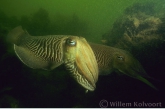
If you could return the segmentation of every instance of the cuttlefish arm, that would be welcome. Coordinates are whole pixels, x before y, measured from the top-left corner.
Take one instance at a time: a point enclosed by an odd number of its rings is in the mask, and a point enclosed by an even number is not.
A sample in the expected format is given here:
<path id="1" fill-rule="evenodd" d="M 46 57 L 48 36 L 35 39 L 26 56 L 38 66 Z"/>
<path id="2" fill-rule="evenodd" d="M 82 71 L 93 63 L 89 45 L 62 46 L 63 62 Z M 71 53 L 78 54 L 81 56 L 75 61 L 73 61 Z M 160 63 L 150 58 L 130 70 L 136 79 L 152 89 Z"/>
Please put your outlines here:
<path id="1" fill-rule="evenodd" d="M 137 79 L 145 83 L 151 87 L 157 90 L 157 88 L 146 79 L 144 78 L 150 78 L 147 74 L 138 60 L 133 57 L 130 53 L 124 50 L 108 46 L 98 44 L 90 43 L 90 45 L 94 52 L 96 57 L 97 63 L 98 61 L 99 70 L 99 74 L 101 75 L 105 75 L 109 74 L 113 72 L 116 72 L 124 74 L 136 79 Z"/>
<path id="2" fill-rule="evenodd" d="M 19 26 L 10 31 L 7 37 L 8 41 L 14 44 L 14 49 L 16 54 L 21 61 L 29 67 L 35 69 L 43 69 L 50 70 L 54 69 L 62 64 L 64 64 L 76 81 L 87 90 L 93 91 L 96 88 L 95 83 L 97 82 L 98 76 L 98 65 L 94 54 L 90 46 L 84 38 L 75 36 L 57 35 L 37 36 L 31 36 L 27 31 L 23 30 L 21 26 Z"/>

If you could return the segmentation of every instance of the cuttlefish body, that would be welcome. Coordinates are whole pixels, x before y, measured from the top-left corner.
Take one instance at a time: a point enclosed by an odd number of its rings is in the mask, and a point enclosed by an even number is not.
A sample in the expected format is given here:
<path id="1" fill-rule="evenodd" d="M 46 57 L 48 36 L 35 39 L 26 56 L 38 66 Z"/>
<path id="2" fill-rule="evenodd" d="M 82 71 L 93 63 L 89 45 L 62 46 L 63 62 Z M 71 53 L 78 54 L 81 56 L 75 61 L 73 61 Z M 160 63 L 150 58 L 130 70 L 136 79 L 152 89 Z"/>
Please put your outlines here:
<path id="1" fill-rule="evenodd" d="M 90 45 L 93 50 L 96 57 L 97 62 L 99 67 L 99 74 L 102 75 L 106 75 L 112 73 L 112 72 L 116 72 L 124 74 L 136 79 L 137 79 L 145 83 L 151 87 L 157 90 L 157 88 L 153 85 L 146 79 L 144 78 L 152 78 L 147 75 L 147 74 L 138 60 L 133 57 L 130 53 L 124 50 L 108 46 L 98 44 L 90 43 Z"/>
<path id="2" fill-rule="evenodd" d="M 98 65 L 94 54 L 93 51 L 90 46 L 87 42 L 84 37 L 58 35 L 38 36 L 32 36 L 28 34 L 28 32 L 23 30 L 21 26 L 19 26 L 10 31 L 7 37 L 8 41 L 14 44 L 14 49 L 16 54 L 23 63 L 30 67 L 34 69 L 42 69 L 51 70 L 63 64 L 67 67 L 66 68 L 81 86 L 82 86 L 87 90 L 93 91 L 95 89 L 96 85 L 95 85 L 98 79 Z"/>

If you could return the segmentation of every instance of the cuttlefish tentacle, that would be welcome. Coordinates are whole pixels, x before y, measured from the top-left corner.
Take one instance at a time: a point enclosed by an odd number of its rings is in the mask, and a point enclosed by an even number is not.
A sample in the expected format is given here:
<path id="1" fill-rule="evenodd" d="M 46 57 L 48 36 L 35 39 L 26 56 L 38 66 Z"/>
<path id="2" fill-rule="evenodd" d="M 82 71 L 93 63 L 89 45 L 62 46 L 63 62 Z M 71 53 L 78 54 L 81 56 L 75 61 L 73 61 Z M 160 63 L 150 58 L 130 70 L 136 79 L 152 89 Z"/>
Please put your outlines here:
<path id="1" fill-rule="evenodd" d="M 35 69 L 42 69 L 51 70 L 57 67 L 62 64 L 64 64 L 71 73 L 78 83 L 88 90 L 93 91 L 95 88 L 95 83 L 97 82 L 98 76 L 98 67 L 96 59 L 94 54 L 91 48 L 87 42 L 84 38 L 75 36 L 57 35 L 37 36 L 32 36 L 28 34 L 28 32 L 23 30 L 21 26 L 19 26 L 10 31 L 7 37 L 8 41 L 14 44 L 14 49 L 16 54 L 21 61 L 28 66 Z"/>
<path id="2" fill-rule="evenodd" d="M 133 57 L 130 53 L 124 50 L 108 46 L 98 44 L 90 43 L 90 45 L 93 50 L 95 54 L 96 58 L 99 68 L 99 75 L 105 75 L 109 74 L 113 72 L 116 72 L 124 74 L 136 79 L 137 79 L 145 83 L 151 87 L 157 90 L 157 88 L 146 79 L 144 78 L 150 78 L 147 74 L 138 60 Z"/>

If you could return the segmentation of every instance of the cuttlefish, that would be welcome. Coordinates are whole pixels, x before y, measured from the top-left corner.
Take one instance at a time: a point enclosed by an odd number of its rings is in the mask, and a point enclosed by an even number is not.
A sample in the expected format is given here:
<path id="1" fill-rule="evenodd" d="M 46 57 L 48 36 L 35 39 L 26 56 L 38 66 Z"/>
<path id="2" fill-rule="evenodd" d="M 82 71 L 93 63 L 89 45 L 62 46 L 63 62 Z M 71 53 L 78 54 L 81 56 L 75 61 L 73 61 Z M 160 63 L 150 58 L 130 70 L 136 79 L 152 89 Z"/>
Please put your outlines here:
<path id="1" fill-rule="evenodd" d="M 92 48 L 96 57 L 97 62 L 99 67 L 99 75 L 107 75 L 113 73 L 111 72 L 116 72 L 120 74 L 124 74 L 128 76 L 139 80 L 145 83 L 151 87 L 157 90 L 157 88 L 146 79 L 144 78 L 147 78 L 154 79 L 147 74 L 138 60 L 134 58 L 132 54 L 124 50 L 117 48 L 104 45 L 98 44 L 90 43 L 90 45 Z"/>
<path id="2" fill-rule="evenodd" d="M 64 64 L 66 68 L 71 74 L 76 81 L 87 90 L 92 91 L 96 88 L 96 83 L 98 79 L 98 65 L 94 54 L 93 51 L 90 46 L 85 39 L 86 38 L 75 36 L 57 35 L 37 36 L 31 36 L 25 29 L 24 31 L 20 25 L 9 32 L 7 36 L 7 41 L 8 41 L 14 44 L 14 50 L 19 59 L 25 64 L 29 67 L 35 69 L 41 69 L 52 70 L 61 65 Z"/>
<path id="3" fill-rule="evenodd" d="M 23 30 L 21 26 L 19 26 L 10 31 L 7 38 L 9 42 L 13 43 L 14 45 L 14 49 L 16 54 L 21 61 L 28 66 L 34 69 L 42 69 L 51 70 L 63 64 L 64 64 L 66 68 L 71 74 L 76 81 L 87 90 L 92 91 L 94 91 L 96 87 L 96 83 L 98 79 L 98 75 L 105 75 L 109 74 L 113 72 L 117 72 L 128 75 L 129 76 L 137 79 L 145 83 L 155 89 L 157 89 L 144 77 L 149 77 L 141 65 L 139 61 L 134 58 L 131 54 L 124 50 L 112 47 L 92 43 L 88 43 L 85 38 L 76 36 L 58 35 L 36 36 L 32 36 L 25 30 Z"/>

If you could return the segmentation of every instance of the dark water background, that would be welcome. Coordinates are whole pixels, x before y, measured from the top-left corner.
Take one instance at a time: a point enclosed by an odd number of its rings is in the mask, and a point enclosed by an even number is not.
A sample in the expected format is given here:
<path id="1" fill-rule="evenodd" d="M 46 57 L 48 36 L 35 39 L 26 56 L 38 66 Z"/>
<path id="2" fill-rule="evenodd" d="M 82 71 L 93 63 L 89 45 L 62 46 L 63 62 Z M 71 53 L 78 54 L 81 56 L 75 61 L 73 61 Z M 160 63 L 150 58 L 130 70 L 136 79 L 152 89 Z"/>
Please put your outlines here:
<path id="1" fill-rule="evenodd" d="M 26 0 L 0 0 L 0 107 L 100 107 L 99 102 L 104 99 L 104 107 L 108 101 L 108 107 L 110 107 L 109 102 L 115 102 L 132 103 L 137 102 L 142 103 L 143 101 L 146 103 L 161 103 L 161 107 L 165 107 L 165 68 L 165 47 L 164 38 L 163 38 L 156 43 L 148 43 L 144 46 L 139 44 L 139 45 L 129 47 L 119 46 L 123 44 L 117 42 L 118 37 L 109 35 L 109 33 L 115 33 L 114 31 L 118 31 L 118 33 L 122 33 L 121 29 L 116 30 L 114 22 L 123 15 L 126 8 L 133 6 L 134 3 L 141 3 L 143 4 L 151 2 L 154 4 L 154 16 L 161 17 L 163 23 L 159 28 L 159 32 L 164 37 L 164 16 L 165 0 L 93 0 Z M 102 38 L 106 35 L 107 45 L 116 46 L 128 50 L 139 60 L 146 71 L 149 75 L 157 79 L 156 81 L 151 79 L 150 81 L 160 90 L 158 92 L 141 82 L 132 78 L 122 75 L 118 75 L 114 73 L 112 75 L 104 76 L 100 76 L 96 85 L 97 87 L 95 91 L 85 94 L 84 89 L 77 84 L 70 76 L 63 66 L 57 68 L 50 72 L 48 71 L 31 69 L 24 65 L 16 56 L 13 50 L 13 45 L 6 42 L 5 37 L 9 31 L 18 25 L 22 25 L 32 35 L 64 34 L 71 35 L 77 35 L 85 37 L 89 41 L 97 43 L 101 43 Z M 144 9 L 151 13 L 150 7 Z M 123 107 L 118 105 L 117 105 L 113 107 Z M 110 41 L 113 40 L 113 43 Z"/>

